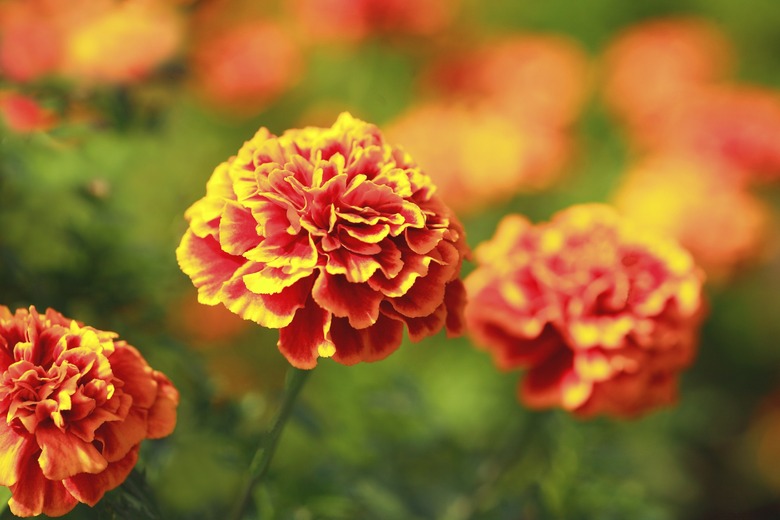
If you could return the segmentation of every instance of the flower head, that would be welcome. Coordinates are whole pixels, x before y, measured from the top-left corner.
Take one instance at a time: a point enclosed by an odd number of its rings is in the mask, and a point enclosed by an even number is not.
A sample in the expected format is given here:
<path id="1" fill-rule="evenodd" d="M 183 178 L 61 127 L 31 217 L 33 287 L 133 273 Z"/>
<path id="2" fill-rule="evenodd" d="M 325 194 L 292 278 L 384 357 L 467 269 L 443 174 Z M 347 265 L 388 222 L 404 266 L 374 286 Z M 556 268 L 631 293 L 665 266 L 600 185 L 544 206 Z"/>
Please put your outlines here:
<path id="1" fill-rule="evenodd" d="M 628 417 L 674 400 L 678 372 L 690 363 L 694 355 L 698 325 L 702 314 L 701 276 L 688 254 L 675 244 L 640 233 L 606 205 L 591 204 L 572 207 L 555 215 L 551 222 L 535 226 L 522 217 L 511 214 L 502 221 L 493 239 L 477 248 L 478 267 L 465 281 L 470 298 L 466 310 L 466 319 L 474 339 L 492 353 L 498 365 L 505 369 L 521 367 L 529 369 L 520 388 L 521 398 L 531 407 L 560 406 L 581 415 L 604 413 Z"/>
<path id="2" fill-rule="evenodd" d="M 231 158 L 217 167 L 207 185 L 206 195 L 185 212 L 190 224 L 177 251 L 178 263 L 199 290 L 199 302 L 212 305 L 222 303 L 233 312 L 266 327 L 281 329 L 278 347 L 296 368 L 313 368 L 319 357 L 331 357 L 344 364 L 383 359 L 400 345 L 404 322 L 414 342 L 445 327 L 452 333 L 460 332 L 464 292 L 458 276 L 466 246 L 461 226 L 435 194 L 430 180 L 401 149 L 388 145 L 377 128 L 343 113 L 332 127 L 289 130 L 277 138 L 264 127 Z"/>
<path id="3" fill-rule="evenodd" d="M 163 374 L 151 369 L 137 350 L 123 341 L 116 341 L 117 334 L 98 330 L 68 319 L 50 309 L 42 316 L 32 306 L 29 310 L 19 309 L 13 315 L 7 307 L 0 306 L 0 409 L 7 422 L 0 424 L 0 485 L 9 486 L 12 494 L 9 504 L 12 512 L 18 516 L 48 515 L 59 516 L 69 512 L 79 501 L 93 506 L 110 490 L 122 483 L 136 463 L 140 442 L 146 438 L 158 438 L 170 434 L 175 426 L 178 392 Z"/>

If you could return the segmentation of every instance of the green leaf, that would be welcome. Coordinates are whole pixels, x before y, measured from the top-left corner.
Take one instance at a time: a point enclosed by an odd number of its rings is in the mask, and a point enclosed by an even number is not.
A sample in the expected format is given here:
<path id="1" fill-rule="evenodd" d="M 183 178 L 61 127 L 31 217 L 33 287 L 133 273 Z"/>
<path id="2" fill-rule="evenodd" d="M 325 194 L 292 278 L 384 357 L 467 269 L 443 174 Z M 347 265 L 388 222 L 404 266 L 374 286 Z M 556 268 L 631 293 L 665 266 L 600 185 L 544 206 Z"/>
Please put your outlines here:
<path id="1" fill-rule="evenodd" d="M 8 487 L 0 486 L 0 513 L 6 510 L 8 506 L 8 502 L 12 495 L 11 491 Z"/>

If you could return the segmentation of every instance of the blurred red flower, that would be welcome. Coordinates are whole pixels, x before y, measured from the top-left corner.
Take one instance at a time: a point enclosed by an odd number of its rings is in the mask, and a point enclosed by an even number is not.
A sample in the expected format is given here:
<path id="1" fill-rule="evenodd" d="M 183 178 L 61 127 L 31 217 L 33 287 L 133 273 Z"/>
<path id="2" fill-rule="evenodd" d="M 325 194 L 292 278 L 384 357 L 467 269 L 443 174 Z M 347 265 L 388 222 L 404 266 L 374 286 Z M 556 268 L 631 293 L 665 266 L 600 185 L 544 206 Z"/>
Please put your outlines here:
<path id="1" fill-rule="evenodd" d="M 579 114 L 588 90 L 590 81 L 590 68 L 588 56 L 577 42 L 561 36 L 540 34 L 523 34 L 496 40 L 464 51 L 457 52 L 453 58 L 445 58 L 431 68 L 425 76 L 424 82 L 441 97 L 485 104 L 507 117 L 527 124 L 531 123 L 541 127 L 566 127 L 573 123 Z"/>
<path id="2" fill-rule="evenodd" d="M 639 136 L 651 150 L 667 153 L 680 153 L 698 156 L 711 162 L 719 163 L 737 173 L 742 180 L 780 180 L 780 95 L 777 91 L 753 87 L 712 88 L 700 89 L 695 96 L 670 105 L 656 121 L 642 130 Z"/>
<path id="3" fill-rule="evenodd" d="M 433 184 L 408 155 L 387 143 L 377 128 L 344 113 L 331 128 L 308 128 L 287 131 L 277 138 L 264 127 L 230 159 L 217 167 L 207 185 L 206 196 L 185 212 L 190 225 L 177 251 L 178 263 L 199 290 L 199 302 L 211 305 L 222 303 L 233 312 L 267 327 L 281 329 L 278 345 L 291 364 L 300 368 L 314 368 L 318 357 L 331 357 L 344 364 L 383 359 L 400 345 L 405 322 L 413 342 L 445 328 L 451 333 L 460 333 L 465 294 L 459 276 L 460 264 L 467 249 L 461 225 L 435 194 Z"/>
<path id="4" fill-rule="evenodd" d="M 694 18 L 664 18 L 644 22 L 630 27 L 611 42 L 605 54 L 603 66 L 604 84 L 604 95 L 609 106 L 630 126 L 637 127 L 648 125 L 671 104 L 681 99 L 689 100 L 699 88 L 725 78 L 730 70 L 733 52 L 729 41 L 717 26 L 705 20 Z"/>
<path id="5" fill-rule="evenodd" d="M 137 350 L 123 341 L 115 341 L 117 334 L 95 329 L 66 318 L 50 309 L 42 316 L 33 307 L 12 312 L 6 307 L 0 306 L 0 410 L 8 419 L 0 425 L 0 485 L 8 486 L 13 494 L 8 504 L 15 515 L 24 517 L 37 515 L 60 516 L 71 510 L 79 502 L 95 505 L 105 493 L 123 482 L 137 461 L 140 442 L 146 438 L 158 438 L 171 434 L 176 422 L 177 390 L 162 373 L 152 370 Z"/>
<path id="6" fill-rule="evenodd" d="M 692 254 L 697 264 L 703 268 L 711 280 L 725 281 L 740 268 L 759 259 L 767 252 L 772 221 L 769 207 L 741 185 L 735 182 L 731 174 L 722 172 L 722 164 L 704 161 L 701 157 L 667 156 L 650 157 L 631 168 L 624 176 L 613 197 L 616 206 L 622 214 L 644 228 L 675 239 Z"/>
<path id="7" fill-rule="evenodd" d="M 293 15 L 301 25 L 303 36 L 315 40 L 342 41 L 355 42 L 373 35 L 390 36 L 398 34 L 409 35 L 431 35 L 445 28 L 455 16 L 459 4 L 459 0 L 295 0 L 290 3 Z"/>
<path id="8" fill-rule="evenodd" d="M 451 105 L 440 103 L 429 103 L 409 109 L 388 126 L 387 135 L 411 154 L 437 185 L 441 198 L 455 211 L 463 214 L 476 211 L 488 204 L 507 199 L 519 192 L 533 191 L 545 188 L 557 179 L 561 167 L 570 154 L 570 137 L 563 130 L 531 124 L 523 124 L 483 105 L 477 106 Z"/>
<path id="9" fill-rule="evenodd" d="M 283 27 L 272 21 L 255 20 L 229 25 L 222 30 L 210 31 L 196 41 L 191 57 L 195 89 L 207 100 L 217 106 L 232 110 L 240 114 L 252 114 L 263 108 L 297 82 L 302 68 L 302 57 L 298 46 Z"/>
<path id="10" fill-rule="evenodd" d="M 45 131 L 49 129 L 56 123 L 57 117 L 53 112 L 41 106 L 34 98 L 24 95 L 6 91 L 0 91 L 0 117 L 11 130 L 21 133 L 40 131 Z"/>
<path id="11" fill-rule="evenodd" d="M 465 317 L 474 340 L 490 351 L 502 369 L 522 367 L 529 369 L 520 387 L 520 398 L 533 408 L 560 406 L 582 416 L 601 413 L 629 417 L 675 400 L 678 372 L 689 364 L 694 357 L 699 323 L 702 316 L 702 276 L 687 253 L 673 243 L 645 234 L 628 223 L 607 205 L 590 204 L 574 206 L 555 215 L 550 222 L 534 226 L 522 216 L 509 215 L 501 222 L 495 236 L 476 250 L 478 266 L 465 280 L 469 298 Z"/>

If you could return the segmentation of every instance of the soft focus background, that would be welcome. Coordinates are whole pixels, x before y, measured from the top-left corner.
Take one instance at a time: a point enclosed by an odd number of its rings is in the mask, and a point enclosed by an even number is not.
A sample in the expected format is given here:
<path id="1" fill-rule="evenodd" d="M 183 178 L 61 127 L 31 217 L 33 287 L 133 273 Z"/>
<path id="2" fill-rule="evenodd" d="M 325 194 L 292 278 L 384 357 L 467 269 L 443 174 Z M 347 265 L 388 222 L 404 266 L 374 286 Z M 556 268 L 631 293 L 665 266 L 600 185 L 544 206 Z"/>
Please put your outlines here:
<path id="1" fill-rule="evenodd" d="M 53 308 L 97 328 L 116 331 L 172 379 L 182 393 L 177 431 L 168 439 L 144 443 L 140 468 L 165 520 L 224 518 L 259 438 L 275 412 L 287 365 L 275 346 L 277 334 L 241 320 L 223 309 L 199 306 L 190 280 L 177 269 L 174 251 L 186 227 L 182 212 L 203 194 L 210 173 L 262 125 L 276 133 L 305 125 L 330 126 L 342 110 L 379 125 L 391 141 L 407 148 L 438 183 L 442 194 L 462 217 L 472 247 L 491 236 L 501 216 L 514 211 L 539 221 L 576 202 L 605 201 L 688 246 L 708 275 L 709 310 L 696 363 L 683 375 L 678 405 L 633 420 L 577 419 L 562 411 L 530 412 L 516 400 L 517 373 L 502 373 L 466 339 L 446 340 L 443 335 L 402 349 L 380 363 L 344 367 L 326 359 L 315 369 L 284 436 L 267 481 L 254 495 L 262 519 L 574 519 L 699 520 L 780 518 L 780 265 L 777 227 L 780 193 L 780 5 L 776 0 L 569 1 L 387 0 L 178 0 L 0 0 L 0 305 Z M 94 510 L 80 505 L 67 518 L 111 518 L 101 503 Z M 125 503 L 133 518 L 143 518 L 140 506 Z M 106 501 L 115 505 L 128 499 L 116 491 Z"/>

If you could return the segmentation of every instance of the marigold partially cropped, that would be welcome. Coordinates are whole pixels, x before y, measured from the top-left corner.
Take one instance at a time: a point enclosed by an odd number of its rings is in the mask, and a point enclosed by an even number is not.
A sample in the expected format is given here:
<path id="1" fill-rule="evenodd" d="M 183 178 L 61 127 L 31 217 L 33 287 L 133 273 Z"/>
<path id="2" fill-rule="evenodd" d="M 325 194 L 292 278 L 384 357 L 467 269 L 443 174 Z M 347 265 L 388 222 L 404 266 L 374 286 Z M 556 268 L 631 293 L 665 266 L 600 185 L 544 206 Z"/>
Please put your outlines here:
<path id="1" fill-rule="evenodd" d="M 522 400 L 533 408 L 562 407 L 584 417 L 599 413 L 628 417 L 671 402 L 676 398 L 678 373 L 692 362 L 695 352 L 698 328 L 702 315 L 702 276 L 687 252 L 673 243 L 640 232 L 605 204 L 576 205 L 555 215 L 549 223 L 534 225 L 522 216 L 508 215 L 500 224 L 494 238 L 476 248 L 478 267 L 465 281 L 469 297 L 465 318 L 475 342 L 490 351 L 502 369 L 527 368 L 519 393 Z"/>
<path id="2" fill-rule="evenodd" d="M 170 434 L 175 427 L 178 392 L 163 373 L 152 370 L 137 350 L 110 332 L 101 331 L 66 318 L 51 309 L 40 315 L 34 307 L 12 311 L 0 305 L 0 409 L 7 421 L 0 424 L 0 485 L 8 486 L 13 494 L 8 504 L 15 515 L 24 517 L 37 515 L 60 516 L 73 509 L 79 501 L 94 506 L 105 493 L 122 483 L 135 465 L 141 441 L 147 438 L 158 438 Z"/>
<path id="3" fill-rule="evenodd" d="M 54 112 L 40 105 L 37 100 L 29 96 L 10 91 L 6 91 L 0 90 L 0 119 L 12 130 L 19 133 L 24 133 L 38 131 L 45 131 L 51 128 L 57 122 L 57 117 Z"/>
<path id="4" fill-rule="evenodd" d="M 331 128 L 290 129 L 277 138 L 263 127 L 233 157 L 216 168 L 206 187 L 206 195 L 185 212 L 190 224 L 176 253 L 180 266 L 199 290 L 199 302 L 210 305 L 223 304 L 231 311 L 266 327 L 280 329 L 278 347 L 293 366 L 312 369 L 321 356 L 346 364 L 383 359 L 400 345 L 405 323 L 414 342 L 445 328 L 451 335 L 461 332 L 465 293 L 458 275 L 466 247 L 462 226 L 435 194 L 431 181 L 402 150 L 387 143 L 378 128 L 343 113 Z"/>

